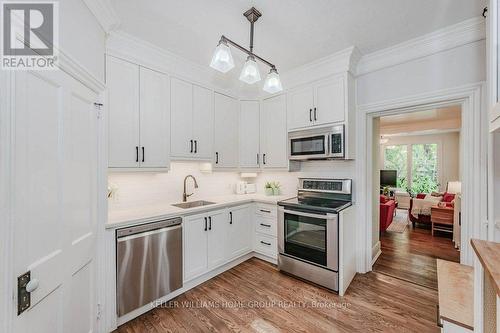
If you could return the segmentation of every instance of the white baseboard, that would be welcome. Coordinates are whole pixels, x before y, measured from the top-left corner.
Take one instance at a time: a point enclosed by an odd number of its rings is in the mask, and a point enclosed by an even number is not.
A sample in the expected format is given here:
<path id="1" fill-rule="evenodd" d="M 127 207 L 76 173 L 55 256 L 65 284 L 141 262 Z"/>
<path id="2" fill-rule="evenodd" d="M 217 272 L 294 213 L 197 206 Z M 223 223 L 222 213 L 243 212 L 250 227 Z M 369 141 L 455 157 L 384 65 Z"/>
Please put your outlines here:
<path id="1" fill-rule="evenodd" d="M 371 265 L 372 267 L 380 255 L 381 253 L 381 244 L 379 240 L 372 248 L 372 260 Z"/>

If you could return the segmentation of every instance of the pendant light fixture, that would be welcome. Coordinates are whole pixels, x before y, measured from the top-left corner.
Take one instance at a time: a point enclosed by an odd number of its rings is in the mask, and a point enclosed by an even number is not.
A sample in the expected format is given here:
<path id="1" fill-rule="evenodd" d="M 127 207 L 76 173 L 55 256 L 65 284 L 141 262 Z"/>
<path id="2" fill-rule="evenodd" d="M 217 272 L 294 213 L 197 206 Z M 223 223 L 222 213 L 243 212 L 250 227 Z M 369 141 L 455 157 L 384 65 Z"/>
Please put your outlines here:
<path id="1" fill-rule="evenodd" d="M 270 71 L 267 76 L 263 88 L 263 90 L 269 93 L 275 93 L 283 90 L 280 78 L 277 69 L 273 64 L 253 53 L 254 24 L 262 14 L 255 8 L 253 7 L 243 14 L 248 20 L 250 23 L 250 45 L 249 50 L 243 47 L 222 35 L 218 45 L 214 52 L 210 66 L 215 69 L 223 73 L 226 73 L 234 67 L 234 63 L 229 46 L 230 45 L 247 54 L 247 59 L 240 74 L 239 79 L 248 84 L 253 84 L 260 81 L 261 79 L 260 73 L 257 64 L 257 60 L 265 64 L 270 67 Z"/>

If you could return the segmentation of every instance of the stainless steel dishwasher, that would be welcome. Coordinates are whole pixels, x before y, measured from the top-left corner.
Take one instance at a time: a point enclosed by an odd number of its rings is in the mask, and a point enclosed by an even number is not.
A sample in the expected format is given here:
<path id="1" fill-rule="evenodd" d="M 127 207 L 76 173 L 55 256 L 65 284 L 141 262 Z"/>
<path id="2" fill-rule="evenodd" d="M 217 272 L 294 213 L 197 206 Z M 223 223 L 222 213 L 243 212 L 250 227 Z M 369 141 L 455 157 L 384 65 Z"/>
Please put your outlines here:
<path id="1" fill-rule="evenodd" d="M 116 236 L 117 274 L 117 310 L 118 316 L 122 316 L 132 311 L 173 292 L 183 286 L 182 221 L 180 217 L 117 230 Z"/>

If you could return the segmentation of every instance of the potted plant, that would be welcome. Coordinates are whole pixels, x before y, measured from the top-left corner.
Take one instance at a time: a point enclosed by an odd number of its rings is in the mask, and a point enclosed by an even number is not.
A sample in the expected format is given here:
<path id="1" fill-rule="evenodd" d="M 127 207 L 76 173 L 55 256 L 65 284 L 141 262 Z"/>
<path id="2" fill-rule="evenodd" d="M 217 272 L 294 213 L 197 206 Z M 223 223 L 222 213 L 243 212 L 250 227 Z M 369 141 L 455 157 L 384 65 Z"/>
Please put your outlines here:
<path id="1" fill-rule="evenodd" d="M 270 182 L 266 182 L 264 187 L 265 189 L 265 194 L 269 196 L 273 195 L 274 191 L 273 190 L 272 183 Z"/>
<path id="2" fill-rule="evenodd" d="M 279 182 L 274 182 L 272 183 L 273 195 L 275 195 L 276 196 L 280 194 L 280 186 L 281 186 Z"/>

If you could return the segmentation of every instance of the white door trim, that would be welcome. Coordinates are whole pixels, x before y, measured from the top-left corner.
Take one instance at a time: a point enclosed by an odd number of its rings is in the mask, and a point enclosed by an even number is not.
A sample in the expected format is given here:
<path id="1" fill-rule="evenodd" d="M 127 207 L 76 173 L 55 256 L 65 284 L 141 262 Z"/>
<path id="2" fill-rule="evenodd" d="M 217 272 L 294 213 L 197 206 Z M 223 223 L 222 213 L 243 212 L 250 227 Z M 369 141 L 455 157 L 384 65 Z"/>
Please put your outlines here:
<path id="1" fill-rule="evenodd" d="M 359 127 L 357 146 L 359 153 L 357 164 L 357 200 L 360 217 L 357 231 L 359 248 L 358 259 L 358 272 L 372 271 L 372 204 L 371 195 L 373 188 L 371 176 L 373 164 L 372 155 L 372 148 L 373 119 L 382 115 L 387 115 L 418 111 L 431 108 L 460 104 L 462 108 L 462 143 L 461 152 L 463 200 L 467 203 L 462 209 L 462 233 L 461 238 L 463 246 L 460 255 L 461 263 L 472 265 L 473 261 L 473 254 L 470 247 L 469 239 L 474 237 L 484 239 L 487 234 L 487 135 L 487 110 L 484 97 L 485 87 L 484 82 L 396 99 L 358 106 L 357 123 Z"/>

